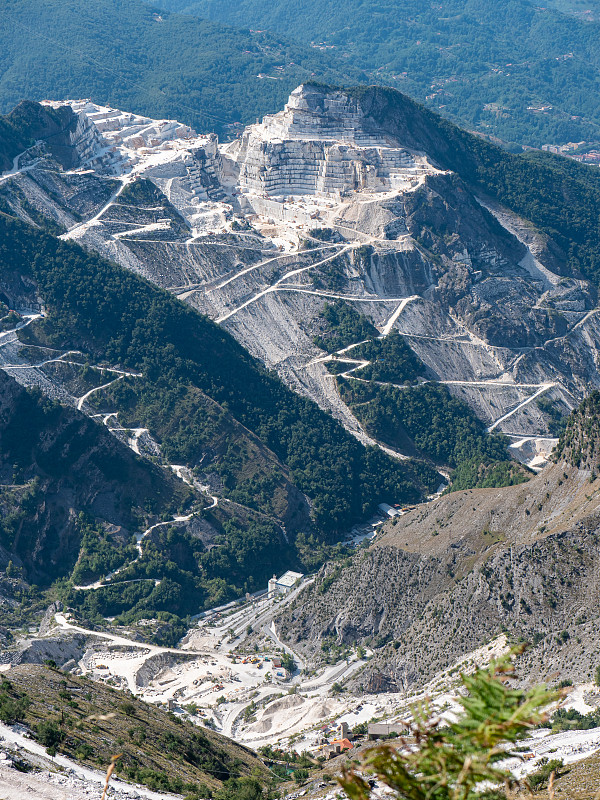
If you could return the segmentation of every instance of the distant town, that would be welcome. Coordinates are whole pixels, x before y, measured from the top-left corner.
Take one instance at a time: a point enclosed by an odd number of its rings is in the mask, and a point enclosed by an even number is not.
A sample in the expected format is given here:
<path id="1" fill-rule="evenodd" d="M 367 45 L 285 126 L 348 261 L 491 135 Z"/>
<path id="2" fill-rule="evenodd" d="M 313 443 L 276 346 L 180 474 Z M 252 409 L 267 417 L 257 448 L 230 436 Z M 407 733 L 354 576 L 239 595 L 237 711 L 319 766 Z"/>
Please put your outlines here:
<path id="1" fill-rule="evenodd" d="M 563 145 L 545 144 L 540 148 L 544 151 L 566 156 L 582 163 L 590 164 L 600 166 L 600 142 L 592 142 L 583 141 L 579 142 L 569 142 Z"/>

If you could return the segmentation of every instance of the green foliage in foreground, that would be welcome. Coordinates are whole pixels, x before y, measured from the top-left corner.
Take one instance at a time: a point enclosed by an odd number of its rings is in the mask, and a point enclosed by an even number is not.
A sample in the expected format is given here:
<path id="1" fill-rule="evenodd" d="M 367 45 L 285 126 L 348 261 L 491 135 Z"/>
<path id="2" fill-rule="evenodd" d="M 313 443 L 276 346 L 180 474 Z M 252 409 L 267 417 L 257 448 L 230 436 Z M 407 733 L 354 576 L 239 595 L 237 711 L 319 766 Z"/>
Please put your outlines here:
<path id="1" fill-rule="evenodd" d="M 511 687 L 509 679 L 515 676 L 508 656 L 492 663 L 488 669 L 478 669 L 471 675 L 462 674 L 462 682 L 467 695 L 458 699 L 463 710 L 455 723 L 443 728 L 429 705 L 422 705 L 413 710 L 413 720 L 408 731 L 416 740 L 416 748 L 396 749 L 389 745 L 380 746 L 368 752 L 361 767 L 362 772 L 373 773 L 402 800 L 475 800 L 482 796 L 478 785 L 483 781 L 513 789 L 516 783 L 510 772 L 499 765 L 513 744 L 545 720 L 544 707 L 557 698 L 559 693 L 549 691 L 543 686 L 536 687 L 526 693 Z M 357 772 L 346 772 L 340 781 L 351 800 L 368 800 L 371 790 L 365 779 Z"/>

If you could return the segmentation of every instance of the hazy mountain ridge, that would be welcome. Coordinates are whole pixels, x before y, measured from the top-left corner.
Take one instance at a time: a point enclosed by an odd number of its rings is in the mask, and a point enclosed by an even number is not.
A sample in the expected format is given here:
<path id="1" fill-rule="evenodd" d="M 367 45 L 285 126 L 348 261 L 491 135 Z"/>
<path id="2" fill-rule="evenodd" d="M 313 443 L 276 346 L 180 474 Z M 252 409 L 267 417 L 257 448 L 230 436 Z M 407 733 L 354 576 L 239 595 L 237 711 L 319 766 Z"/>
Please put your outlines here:
<path id="1" fill-rule="evenodd" d="M 327 56 L 350 60 L 369 74 L 370 81 L 400 89 L 462 125 L 511 141 L 538 147 L 547 142 L 598 140 L 598 107 L 595 98 L 597 54 L 596 49 L 598 10 L 594 3 L 553 3 L 542 6 L 522 0 L 503 5 L 489 0 L 446 0 L 436 3 L 390 0 L 384 3 L 348 2 L 342 15 L 334 2 L 303 2 L 269 3 L 259 0 L 215 2 L 211 0 L 159 0 L 160 7 L 232 24 L 271 31 L 310 45 Z M 581 12 L 572 17 L 559 12 Z"/>
<path id="2" fill-rule="evenodd" d="M 265 33 L 254 33 L 190 16 L 176 15 L 150 7 L 140 0 L 104 0 L 95 4 L 73 0 L 68 2 L 10 1 L 5 8 L 5 35 L 1 36 L 0 112 L 6 112 L 22 99 L 66 98 L 88 96 L 100 101 L 156 116 L 177 116 L 202 129 L 223 131 L 234 122 L 245 123 L 278 106 L 298 82 L 316 75 L 343 82 L 361 80 L 363 75 L 351 65 L 341 62 L 336 66 L 319 52 Z"/>

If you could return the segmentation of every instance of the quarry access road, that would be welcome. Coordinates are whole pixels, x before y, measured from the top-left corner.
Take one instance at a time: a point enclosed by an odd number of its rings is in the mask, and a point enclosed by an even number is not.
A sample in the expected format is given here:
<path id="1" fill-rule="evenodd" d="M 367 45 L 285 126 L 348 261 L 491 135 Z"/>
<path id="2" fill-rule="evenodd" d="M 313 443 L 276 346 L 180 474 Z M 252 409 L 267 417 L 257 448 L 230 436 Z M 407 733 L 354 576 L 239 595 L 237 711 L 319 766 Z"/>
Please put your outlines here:
<path id="1" fill-rule="evenodd" d="M 55 620 L 62 629 L 73 630 L 94 637 L 105 639 L 115 644 L 148 651 L 148 656 L 160 653 L 182 654 L 183 653 L 188 654 L 205 655 L 197 651 L 164 647 L 134 640 L 101 631 L 95 631 L 70 623 L 62 613 L 55 613 Z"/>
<path id="2" fill-rule="evenodd" d="M 344 247 L 333 254 L 317 262 L 307 266 L 298 268 L 283 276 L 277 281 L 266 289 L 256 294 L 239 306 L 216 319 L 219 325 L 268 294 L 279 290 L 280 285 L 292 277 L 306 271 L 320 266 L 331 261 L 344 253 L 349 251 L 357 246 L 355 243 Z"/>
<path id="3" fill-rule="evenodd" d="M 117 569 L 92 584 L 76 586 L 72 587 L 81 591 L 86 591 L 96 589 L 106 585 L 112 581 L 112 579 L 125 570 L 139 561 L 143 554 L 142 542 L 146 536 L 159 527 L 179 522 L 187 521 L 193 517 L 193 512 L 186 516 L 176 516 L 169 520 L 153 524 L 141 534 L 136 534 L 136 547 L 138 551 L 137 557 L 132 561 L 128 562 Z"/>
<path id="4" fill-rule="evenodd" d="M 381 333 L 382 337 L 387 337 L 390 333 L 395 323 L 406 306 L 410 302 L 420 299 L 420 295 L 412 295 L 400 301 L 400 303 L 398 307 L 391 316 L 382 329 Z"/>
<path id="5" fill-rule="evenodd" d="M 67 240 L 78 237 L 81 233 L 85 233 L 88 229 L 100 221 L 100 219 L 120 195 L 128 184 L 134 179 L 131 175 L 124 177 L 119 177 L 120 185 L 117 190 L 113 193 L 108 201 L 94 216 L 87 220 L 78 224 L 65 233 L 59 236 L 58 239 Z"/>
<path id="6" fill-rule="evenodd" d="M 124 377 L 124 375 L 120 375 L 107 383 L 93 388 L 91 389 L 78 399 L 77 404 L 77 409 L 82 410 L 84 404 L 92 394 L 103 389 L 107 388 Z"/>
<path id="7" fill-rule="evenodd" d="M 355 296 L 345 295 L 319 290 L 315 290 L 307 289 L 300 285 L 275 285 L 265 292 L 277 290 L 278 291 L 292 291 L 307 294 L 334 299 L 338 299 L 353 302 L 390 303 L 396 303 L 406 298 L 396 298 L 360 296 Z M 318 266 L 317 263 L 311 266 Z M 289 276 L 284 276 L 284 279 Z M 309 269 L 309 267 L 302 269 Z"/>
<path id="8" fill-rule="evenodd" d="M 17 167 L 19 158 L 27 151 L 24 151 L 13 158 L 13 165 L 11 169 L 0 176 L 0 184 L 20 174 L 26 173 L 36 167 L 43 159 L 38 159 L 26 166 L 21 168 Z"/>
<path id="9" fill-rule="evenodd" d="M 556 383 L 552 382 L 550 383 L 544 384 L 533 394 L 520 403 L 513 409 L 498 419 L 487 428 L 487 432 L 490 433 L 503 422 L 512 416 L 518 411 L 529 404 L 538 397 L 545 392 L 556 385 Z"/>
<path id="10" fill-rule="evenodd" d="M 36 320 L 44 317 L 44 314 L 40 313 L 36 313 L 34 314 L 22 315 L 23 317 L 22 321 L 15 326 L 15 328 L 0 333 L 0 346 L 16 341 L 17 337 L 16 336 L 17 331 L 23 329 Z M 7 339 L 5 338 L 11 335 L 15 335 L 15 338 L 11 339 Z"/>
<path id="11" fill-rule="evenodd" d="M 4 369 L 11 369 L 15 370 L 20 369 L 31 369 L 40 368 L 49 364 L 56 363 L 61 363 L 79 366 L 83 366 L 82 362 L 77 362 L 66 359 L 66 355 L 76 354 L 80 354 L 80 351 L 68 351 L 61 355 L 33 364 L 25 363 L 27 364 L 9 364 L 1 366 Z"/>
<path id="12" fill-rule="evenodd" d="M 213 287 L 206 289 L 207 293 L 222 289 L 223 288 L 239 278 L 251 272 L 283 259 L 296 259 L 304 255 L 308 255 L 317 251 L 330 250 L 338 245 L 326 245 L 313 248 L 307 251 L 280 254 L 257 264 L 246 267 L 217 285 Z"/>

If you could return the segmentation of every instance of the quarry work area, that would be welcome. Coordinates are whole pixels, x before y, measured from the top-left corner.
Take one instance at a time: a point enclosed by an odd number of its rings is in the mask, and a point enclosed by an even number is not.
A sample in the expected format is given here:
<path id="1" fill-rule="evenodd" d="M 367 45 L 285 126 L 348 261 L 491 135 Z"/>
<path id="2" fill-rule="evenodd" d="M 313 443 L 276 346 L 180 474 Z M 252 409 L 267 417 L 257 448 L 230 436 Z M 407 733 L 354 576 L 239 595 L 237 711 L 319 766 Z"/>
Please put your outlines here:
<path id="1" fill-rule="evenodd" d="M 428 701 L 432 713 L 450 722 L 461 709 L 457 702 L 461 673 L 467 673 L 508 652 L 511 646 L 504 634 L 456 661 L 417 690 L 389 691 L 352 686 L 373 654 L 367 649 L 347 648 L 325 664 L 303 658 L 280 641 L 274 620 L 313 580 L 302 579 L 286 593 L 258 596 L 203 613 L 177 648 L 158 647 L 128 638 L 126 631 L 113 633 L 87 630 L 71 620 L 69 613 L 56 612 L 48 619 L 40 645 L 56 656 L 69 647 L 74 657 L 63 665 L 63 671 L 88 677 L 128 691 L 140 699 L 223 734 L 253 749 L 267 747 L 276 752 L 296 751 L 324 761 L 362 751 L 369 742 L 403 730 L 403 721 L 410 720 L 415 704 Z M 509 762 L 516 775 L 526 775 L 536 769 L 536 762 L 550 754 L 569 765 L 600 751 L 600 729 L 554 732 L 542 727 L 521 743 L 526 756 Z M 4 758 L 44 756 L 43 749 L 16 730 L 0 725 L 0 750 Z M 584 713 L 595 710 L 600 703 L 599 689 L 593 683 L 571 686 L 560 706 Z M 62 758 L 67 777 L 49 775 L 57 790 L 70 791 L 76 796 L 83 780 L 100 781 L 100 777 Z M 309 795 L 328 796 L 325 783 L 307 788 Z M 141 790 L 141 796 L 159 798 L 159 794 Z M 20 786 L 15 778 L 15 793 Z"/>
<path id="2" fill-rule="evenodd" d="M 315 401 L 365 445 L 376 445 L 397 458 L 434 465 L 447 480 L 453 466 L 423 454 L 411 439 L 381 440 L 344 386 L 392 389 L 396 396 L 431 385 L 466 403 L 490 433 L 505 433 L 513 456 L 539 474 L 521 486 L 443 494 L 445 483 L 422 504 L 382 496 L 377 519 L 355 525 L 341 560 L 328 561 L 311 577 L 288 572 L 262 591 L 208 611 L 199 601 L 190 629 L 175 646 L 160 646 L 158 636 L 159 620 L 142 618 L 118 628 L 107 612 L 97 631 L 62 607 L 50 608 L 41 629 L 12 648 L 5 665 L 52 659 L 68 673 L 92 677 L 251 747 L 276 747 L 328 760 L 362 745 L 372 726 L 399 726 L 414 702 L 430 697 L 437 714 L 453 716 L 460 673 L 509 650 L 511 633 L 527 629 L 537 648 L 563 648 L 553 659 L 574 679 L 564 705 L 584 713 L 599 707 L 600 694 L 588 680 L 594 653 L 574 655 L 578 629 L 594 643 L 593 592 L 580 592 L 581 574 L 597 575 L 595 551 L 586 537 L 600 492 L 596 471 L 580 459 L 547 466 L 563 420 L 600 382 L 600 330 L 595 289 L 577 273 L 568 272 L 556 249 L 530 224 L 480 195 L 426 152 L 408 146 L 400 128 L 378 125 L 356 95 L 305 84 L 294 91 L 285 107 L 225 142 L 172 120 L 157 120 L 78 99 L 68 103 L 73 116 L 68 154 L 62 161 L 39 144 L 23 153 L 1 179 L 3 196 L 16 215 L 31 223 L 38 212 L 55 223 L 60 237 L 118 262 L 212 319 L 294 390 Z M 206 446 L 194 465 L 166 455 L 150 419 L 128 418 L 109 387 L 134 387 L 143 374 L 95 356 L 93 361 L 77 351 L 54 349 L 52 338 L 30 344 L 20 332 L 47 312 L 32 280 L 0 298 L 12 312 L 0 338 L 0 367 L 16 380 L 95 418 L 123 443 L 196 490 L 194 503 L 147 519 L 129 539 L 130 551 L 123 564 L 77 582 L 76 591 L 86 593 L 144 579 L 121 574 L 173 532 L 188 532 L 208 550 L 218 546 L 227 514 L 244 516 L 249 510 L 220 472 L 209 467 L 214 454 Z M 527 771 L 547 753 L 557 753 L 567 763 L 600 750 L 599 733 L 593 731 L 538 732 L 528 742 Z M 420 364 L 416 378 L 381 377 L 373 351 L 387 347 L 400 362 L 394 342 L 408 346 Z M 362 331 L 331 347 L 327 314 L 332 307 L 351 310 Z M 289 545 L 297 533 L 281 511 L 280 545 Z M 466 612 L 478 601 L 485 609 L 473 625 Z M 259 501 L 255 519 L 274 523 Z"/>
<path id="3" fill-rule="evenodd" d="M 70 138 L 77 162 L 62 170 L 33 148 L 18 159 L 5 185 L 15 187 L 15 210 L 24 215 L 16 190 L 67 229 L 62 238 L 80 242 L 142 275 L 214 319 L 294 389 L 316 401 L 365 444 L 377 444 L 339 394 L 332 361 L 343 381 L 346 375 L 358 380 L 369 359 L 353 358 L 354 343 L 330 354 L 316 346 L 324 305 L 343 301 L 368 318 L 384 337 L 398 331 L 428 370 L 426 379 L 446 385 L 453 395 L 469 404 L 490 431 L 507 434 L 513 456 L 538 471 L 556 442 L 556 420 L 574 408 L 591 387 L 598 386 L 598 319 L 592 287 L 579 277 L 564 277 L 543 236 L 514 215 L 467 193 L 453 173 L 440 169 L 426 153 L 416 151 L 376 125 L 354 96 L 306 84 L 293 91 L 284 110 L 246 128 L 235 140 L 225 143 L 171 120 L 155 120 L 80 100 L 69 102 L 78 122 Z M 3 366 L 24 383 L 55 383 L 55 393 L 68 400 L 69 390 L 56 368 L 51 377 L 43 364 L 26 371 L 23 347 L 17 359 L 5 357 Z M 138 187 L 147 178 L 159 192 L 152 201 Z M 152 450 L 154 446 L 141 431 L 132 442 Z M 403 447 L 384 445 L 387 451 L 404 458 Z M 121 436 L 115 417 L 106 422 Z"/>

